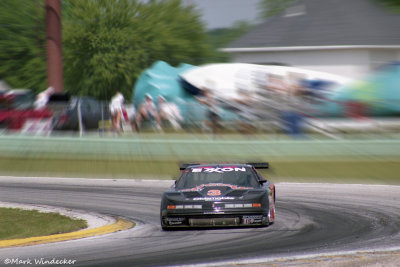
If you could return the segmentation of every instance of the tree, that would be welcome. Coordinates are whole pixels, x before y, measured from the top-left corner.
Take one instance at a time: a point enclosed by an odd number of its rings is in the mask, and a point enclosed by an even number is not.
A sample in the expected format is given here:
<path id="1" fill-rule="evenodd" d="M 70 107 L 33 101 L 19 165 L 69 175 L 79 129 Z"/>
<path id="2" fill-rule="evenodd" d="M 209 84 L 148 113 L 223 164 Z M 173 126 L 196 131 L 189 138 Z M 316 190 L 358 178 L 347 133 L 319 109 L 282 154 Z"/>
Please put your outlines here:
<path id="1" fill-rule="evenodd" d="M 109 99 L 117 90 L 129 97 L 136 79 L 142 71 L 158 60 L 164 60 L 174 65 L 184 62 L 194 64 L 204 63 L 213 53 L 211 46 L 206 43 L 207 36 L 199 15 L 193 6 L 183 6 L 180 0 L 150 0 L 146 1 L 130 0 L 71 0 L 62 2 L 64 81 L 64 89 L 73 95 L 89 95 L 103 99 Z M 37 92 L 47 88 L 45 13 L 44 0 L 0 0 L 0 79 L 3 79 L 13 87 L 30 88 Z"/>
<path id="2" fill-rule="evenodd" d="M 142 71 L 158 60 L 163 60 L 174 65 L 184 62 L 199 65 L 212 49 L 205 44 L 206 36 L 203 25 L 193 7 L 183 7 L 180 0 L 152 1 L 145 2 L 130 0 L 111 1 L 107 0 L 71 0 L 66 2 L 63 7 L 68 15 L 64 17 L 64 58 L 65 88 L 73 94 L 91 95 L 101 99 L 109 99 L 116 91 L 120 91 L 126 96 L 130 96 L 135 81 Z"/>
<path id="3" fill-rule="evenodd" d="M 385 5 L 389 9 L 397 13 L 400 13 L 400 0 L 376 0 L 378 1 Z"/>
<path id="4" fill-rule="evenodd" d="M 0 0 L 0 79 L 4 79 L 12 88 L 29 88 L 36 92 L 44 90 L 47 86 L 46 57 L 46 51 L 44 15 L 45 10 L 43 0 L 18 1 L 12 0 Z"/>
<path id="5" fill-rule="evenodd" d="M 259 6 L 260 14 L 261 18 L 267 18 L 271 16 L 277 15 L 285 11 L 295 0 L 262 0 L 259 2 Z"/>
<path id="6" fill-rule="evenodd" d="M 213 47 L 215 51 L 210 58 L 211 61 L 224 62 L 228 62 L 230 58 L 229 59 L 229 54 L 218 51 L 218 49 L 222 48 L 241 36 L 246 33 L 254 27 L 248 21 L 237 21 L 232 27 L 228 28 L 224 28 L 214 29 L 208 32 L 208 43 Z"/>
<path id="7" fill-rule="evenodd" d="M 235 23 L 232 27 L 228 28 L 222 28 L 214 29 L 208 32 L 209 38 L 209 43 L 215 48 L 221 48 L 223 47 L 247 32 L 252 29 L 253 25 L 245 21 L 240 21 Z"/>
<path id="8" fill-rule="evenodd" d="M 261 18 L 268 18 L 268 17 L 280 14 L 283 12 L 290 6 L 294 3 L 300 0 L 260 0 L 259 4 L 260 14 Z M 375 0 L 377 3 L 385 5 L 387 8 L 395 12 L 400 12 L 400 0 Z"/>

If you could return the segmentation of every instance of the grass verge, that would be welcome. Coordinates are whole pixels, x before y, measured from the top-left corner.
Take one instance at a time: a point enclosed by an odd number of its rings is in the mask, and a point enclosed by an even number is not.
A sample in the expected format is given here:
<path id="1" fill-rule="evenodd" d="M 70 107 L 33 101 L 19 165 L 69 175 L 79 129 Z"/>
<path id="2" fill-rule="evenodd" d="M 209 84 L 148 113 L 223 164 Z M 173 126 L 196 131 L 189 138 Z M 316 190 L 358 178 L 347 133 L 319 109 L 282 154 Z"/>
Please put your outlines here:
<path id="1" fill-rule="evenodd" d="M 11 208 L 0 208 L 0 240 L 14 239 L 19 238 L 34 237 L 38 236 L 51 235 L 76 231 L 86 228 L 87 224 L 85 220 L 77 219 L 73 219 L 57 213 L 43 213 L 36 210 L 26 210 Z"/>
<path id="2" fill-rule="evenodd" d="M 359 157 L 302 157 L 280 158 L 264 159 L 270 162 L 270 169 L 261 172 L 266 176 L 276 182 L 315 182 L 348 183 L 391 184 L 396 185 L 400 184 L 400 157 Z M 0 158 L 1 175 L 62 177 L 101 178 L 170 179 L 175 178 L 179 176 L 178 161 L 171 158 L 163 160 L 110 160 L 100 159 L 96 160 L 35 158 L 3 158 Z"/>

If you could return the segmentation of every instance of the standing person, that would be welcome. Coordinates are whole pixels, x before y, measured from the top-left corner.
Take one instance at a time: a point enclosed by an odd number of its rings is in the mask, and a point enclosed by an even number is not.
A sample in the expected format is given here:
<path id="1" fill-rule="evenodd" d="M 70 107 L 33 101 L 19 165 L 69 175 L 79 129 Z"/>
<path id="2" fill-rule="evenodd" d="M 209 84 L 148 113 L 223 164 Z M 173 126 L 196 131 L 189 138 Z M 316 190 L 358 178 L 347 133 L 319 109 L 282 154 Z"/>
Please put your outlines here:
<path id="1" fill-rule="evenodd" d="M 123 107 L 124 99 L 123 95 L 119 92 L 117 92 L 112 98 L 109 107 L 112 118 L 113 131 L 119 134 L 121 129 L 121 119 L 123 115 Z"/>
<path id="2" fill-rule="evenodd" d="M 41 109 L 45 108 L 52 93 L 53 94 L 55 91 L 53 87 L 49 87 L 44 91 L 40 93 L 36 96 L 36 101 L 35 99 L 34 105 L 35 109 Z"/>
<path id="3" fill-rule="evenodd" d="M 213 134 L 217 133 L 218 129 L 222 128 L 221 124 L 220 123 L 220 117 L 218 113 L 218 109 L 217 104 L 215 99 L 212 95 L 212 92 L 207 88 L 202 88 L 200 92 L 202 96 L 196 98 L 199 102 L 206 106 L 207 110 L 206 109 L 206 114 L 208 121 L 208 126 L 210 126 Z"/>
<path id="4" fill-rule="evenodd" d="M 181 128 L 179 121 L 183 121 L 183 119 L 180 113 L 179 109 L 177 105 L 171 102 L 167 102 L 165 98 L 163 96 L 159 95 L 157 101 L 158 99 L 158 107 L 159 111 L 160 121 L 163 120 L 169 121 L 172 126 L 175 130 L 180 130 Z"/>
<path id="5" fill-rule="evenodd" d="M 255 110 L 255 107 L 257 103 L 252 95 L 250 91 L 243 89 L 239 89 L 237 98 L 232 99 L 234 104 L 237 110 L 236 113 L 239 118 L 237 125 L 237 130 L 243 133 L 250 133 L 252 129 L 256 129 L 253 126 L 253 122 L 259 119 Z"/>
<path id="6" fill-rule="evenodd" d="M 128 104 L 130 105 L 125 105 L 126 114 L 127 116 L 127 120 L 125 121 L 129 121 L 131 126 L 132 130 L 133 131 L 137 132 L 136 121 L 136 110 L 133 104 Z"/>
<path id="7" fill-rule="evenodd" d="M 146 93 L 145 98 L 145 99 L 141 105 L 139 106 L 136 118 L 137 128 L 138 132 L 139 131 L 141 126 L 141 122 L 145 119 L 148 120 L 153 124 L 155 120 L 156 124 L 156 128 L 158 131 L 162 131 L 161 123 L 159 115 L 155 104 L 151 95 Z"/>

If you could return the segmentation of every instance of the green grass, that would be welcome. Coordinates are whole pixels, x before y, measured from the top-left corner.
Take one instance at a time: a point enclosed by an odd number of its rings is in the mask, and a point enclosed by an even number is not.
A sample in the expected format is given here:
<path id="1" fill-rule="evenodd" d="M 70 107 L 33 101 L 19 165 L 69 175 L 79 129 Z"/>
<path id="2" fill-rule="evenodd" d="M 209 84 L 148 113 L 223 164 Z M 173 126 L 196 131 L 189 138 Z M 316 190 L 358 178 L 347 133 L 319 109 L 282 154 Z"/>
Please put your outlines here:
<path id="1" fill-rule="evenodd" d="M 66 216 L 61 215 L 57 213 L 43 213 L 36 210 L 26 210 L 10 208 L 0 208 L 0 240 L 4 240 L 11 239 L 50 235 L 71 232 L 86 228 L 87 226 L 86 221 L 78 219 L 72 219 Z"/>
<path id="2" fill-rule="evenodd" d="M 282 161 L 270 161 L 271 169 L 262 172 L 267 176 L 278 182 L 313 182 L 336 183 L 355 183 L 378 184 L 385 184 L 400 185 L 400 158 L 387 158 L 385 159 L 372 157 L 374 158 L 359 158 L 353 159 L 349 158 L 309 159 L 302 159 Z"/>
<path id="3" fill-rule="evenodd" d="M 262 172 L 265 176 L 276 182 L 323 182 L 346 183 L 395 184 L 394 185 L 400 184 L 400 158 L 396 157 L 369 157 L 362 156 L 358 157 L 323 157 L 319 158 L 315 157 L 309 157 L 273 158 L 269 160 L 271 168 Z M 107 160 L 103 159 L 95 160 L 87 160 L 36 158 L 3 158 L 0 158 L 0 168 L 3 175 L 30 176 L 82 177 L 83 178 L 104 178 L 169 179 L 179 177 L 179 161 L 172 158 L 161 160 Z"/>
<path id="4" fill-rule="evenodd" d="M 371 136 L 364 138 L 357 135 L 351 135 L 345 140 L 327 140 L 310 136 L 298 140 L 287 136 L 261 135 L 219 135 L 214 138 L 208 135 L 194 134 L 147 134 L 117 137 L 104 137 L 86 136 L 81 138 L 57 137 L 1 136 L 0 141 L 0 176 L 8 175 L 15 176 L 30 176 L 99 178 L 170 179 L 179 175 L 178 162 L 233 162 L 266 161 L 270 162 L 271 169 L 264 172 L 267 177 L 277 182 L 324 182 L 347 183 L 400 184 L 400 141 L 399 136 L 393 139 L 382 135 Z"/>
<path id="5" fill-rule="evenodd" d="M 0 158 L 0 165 L 1 175 L 32 176 L 48 176 L 63 177 L 100 178 L 141 178 L 164 179 L 170 179 L 174 176 L 179 175 L 178 163 L 171 160 L 160 161 L 136 160 L 114 160 L 100 159 L 94 160 L 76 159 L 65 159 L 33 158 Z"/>

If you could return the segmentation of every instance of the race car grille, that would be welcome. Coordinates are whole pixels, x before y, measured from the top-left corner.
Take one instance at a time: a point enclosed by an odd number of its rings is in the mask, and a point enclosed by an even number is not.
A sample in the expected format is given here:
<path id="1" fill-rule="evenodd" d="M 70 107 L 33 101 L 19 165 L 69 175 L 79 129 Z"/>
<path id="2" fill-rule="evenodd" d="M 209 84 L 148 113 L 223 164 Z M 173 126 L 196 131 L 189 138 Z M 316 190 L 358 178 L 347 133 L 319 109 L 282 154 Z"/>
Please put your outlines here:
<path id="1" fill-rule="evenodd" d="M 230 225 L 228 226 L 235 225 L 240 225 L 240 218 L 238 217 L 234 217 L 230 218 L 190 218 L 189 220 L 189 224 L 192 226 L 225 226 Z"/>

